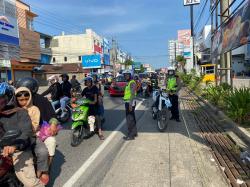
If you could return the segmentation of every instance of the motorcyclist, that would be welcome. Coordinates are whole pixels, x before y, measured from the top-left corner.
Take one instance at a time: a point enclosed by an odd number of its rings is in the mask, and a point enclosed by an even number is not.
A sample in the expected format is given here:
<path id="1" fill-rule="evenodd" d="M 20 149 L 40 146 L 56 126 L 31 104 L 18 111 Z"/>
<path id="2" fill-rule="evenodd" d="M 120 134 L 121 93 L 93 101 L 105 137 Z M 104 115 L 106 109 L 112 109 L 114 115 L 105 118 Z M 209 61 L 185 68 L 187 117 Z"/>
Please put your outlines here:
<path id="1" fill-rule="evenodd" d="M 40 187 L 45 186 L 41 182 L 36 176 L 31 149 L 31 142 L 33 142 L 32 133 L 32 126 L 31 121 L 28 114 L 26 110 L 19 108 L 15 107 L 12 103 L 9 102 L 13 96 L 14 92 L 12 88 L 5 83 L 0 83 L 0 121 L 3 125 L 4 131 L 15 130 L 20 130 L 22 134 L 21 134 L 11 146 L 5 146 L 3 149 L 2 156 L 7 157 L 12 156 L 14 168 L 16 175 L 20 181 L 25 185 L 23 186 L 32 187 Z"/>
<path id="2" fill-rule="evenodd" d="M 70 79 L 71 86 L 72 84 L 72 89 L 74 89 L 76 91 L 80 91 L 81 89 L 81 85 L 76 78 L 76 75 L 73 75 L 71 81 Z"/>
<path id="3" fill-rule="evenodd" d="M 104 94 L 102 92 L 102 88 L 100 82 L 98 80 L 98 75 L 96 74 L 92 74 L 92 76 L 91 76 L 93 79 L 93 84 L 97 87 L 99 92 L 98 97 L 98 114 L 100 117 L 102 122 L 103 121 L 105 120 L 104 117 L 104 111 L 103 98 Z"/>
<path id="4" fill-rule="evenodd" d="M 166 88 L 169 94 L 169 98 L 171 102 L 172 106 L 171 108 L 171 112 L 172 116 L 171 116 L 170 120 L 177 120 L 175 121 L 180 122 L 179 115 L 179 109 L 178 105 L 179 105 L 178 101 L 178 97 L 177 93 L 178 93 L 180 87 L 179 80 L 175 73 L 175 69 L 170 67 L 169 69 L 168 67 L 168 76 L 166 86 Z"/>
<path id="5" fill-rule="evenodd" d="M 66 111 L 65 112 L 66 106 L 69 102 L 71 97 L 71 90 L 72 86 L 70 82 L 69 83 L 69 78 L 68 74 L 63 74 L 60 76 L 62 79 L 61 87 L 62 89 L 62 96 L 60 100 L 61 109 L 63 112 L 62 111 L 62 116 L 64 116 Z"/>
<path id="6" fill-rule="evenodd" d="M 37 93 L 39 86 L 37 80 L 33 78 L 29 77 L 26 78 L 20 79 L 17 83 L 17 88 L 24 87 L 28 88 L 31 92 L 32 93 L 33 105 L 38 107 L 41 115 L 40 123 L 41 125 L 43 121 L 51 121 L 49 120 L 56 117 L 55 112 L 51 104 L 47 98 Z M 33 149 L 36 157 L 37 162 L 37 176 L 41 178 L 45 184 L 49 181 L 48 172 L 49 168 L 48 161 L 48 151 L 46 145 L 41 141 L 37 138 L 36 137 L 35 142 L 32 146 Z"/>
<path id="7" fill-rule="evenodd" d="M 44 121 L 48 121 L 52 118 L 55 118 L 56 116 L 55 112 L 49 100 L 45 97 L 37 93 L 39 88 L 39 84 L 38 84 L 37 80 L 31 77 L 28 77 L 21 79 L 17 82 L 16 86 L 17 88 L 22 87 L 26 87 L 32 92 L 33 104 L 39 108 L 41 115 L 41 122 Z"/>
<path id="8" fill-rule="evenodd" d="M 98 96 L 99 92 L 97 87 L 93 84 L 93 78 L 91 77 L 87 77 L 84 79 L 86 88 L 82 91 L 82 97 L 85 97 L 91 101 L 89 107 L 89 115 L 90 117 L 94 117 L 98 129 L 98 133 L 100 140 L 104 140 L 104 138 L 101 126 L 101 122 L 100 118 L 98 114 Z"/>
<path id="9" fill-rule="evenodd" d="M 56 106 L 60 105 L 60 99 L 62 95 L 62 90 L 61 86 L 59 82 L 59 77 L 55 75 L 48 77 L 48 80 L 50 84 L 49 88 L 40 95 L 45 96 L 47 96 L 45 95 L 51 94 L 51 98 L 52 102 L 51 101 L 52 106 L 54 109 L 55 110 L 56 110 Z"/>

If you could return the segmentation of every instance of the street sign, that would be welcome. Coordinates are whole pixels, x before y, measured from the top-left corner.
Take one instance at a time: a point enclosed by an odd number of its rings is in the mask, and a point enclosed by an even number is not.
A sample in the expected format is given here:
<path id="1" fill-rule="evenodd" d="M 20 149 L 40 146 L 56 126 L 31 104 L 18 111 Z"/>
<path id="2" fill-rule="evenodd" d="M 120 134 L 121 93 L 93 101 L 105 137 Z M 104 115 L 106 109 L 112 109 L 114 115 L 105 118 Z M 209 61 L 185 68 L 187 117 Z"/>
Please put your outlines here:
<path id="1" fill-rule="evenodd" d="M 200 4 L 200 0 L 184 0 L 184 6 L 194 5 L 199 4 Z"/>

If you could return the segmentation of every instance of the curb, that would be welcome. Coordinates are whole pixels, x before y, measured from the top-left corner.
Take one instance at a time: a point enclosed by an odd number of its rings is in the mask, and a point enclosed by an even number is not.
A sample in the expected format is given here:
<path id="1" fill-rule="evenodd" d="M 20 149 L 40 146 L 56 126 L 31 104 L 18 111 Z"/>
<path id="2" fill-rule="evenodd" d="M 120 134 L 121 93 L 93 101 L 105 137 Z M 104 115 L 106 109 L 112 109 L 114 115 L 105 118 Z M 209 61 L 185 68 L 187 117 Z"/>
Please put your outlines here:
<path id="1" fill-rule="evenodd" d="M 194 93 L 193 91 L 189 90 L 192 93 L 198 98 L 198 100 L 205 104 L 213 113 L 215 115 L 218 117 L 220 122 L 226 123 L 227 126 L 224 125 L 222 126 L 226 129 L 225 130 L 229 129 L 231 130 L 239 137 L 248 145 L 250 145 L 250 133 L 246 130 L 244 128 L 240 127 L 220 110 L 216 107 L 210 103 L 206 100 L 199 96 Z M 206 108 L 205 110 L 207 110 Z"/>

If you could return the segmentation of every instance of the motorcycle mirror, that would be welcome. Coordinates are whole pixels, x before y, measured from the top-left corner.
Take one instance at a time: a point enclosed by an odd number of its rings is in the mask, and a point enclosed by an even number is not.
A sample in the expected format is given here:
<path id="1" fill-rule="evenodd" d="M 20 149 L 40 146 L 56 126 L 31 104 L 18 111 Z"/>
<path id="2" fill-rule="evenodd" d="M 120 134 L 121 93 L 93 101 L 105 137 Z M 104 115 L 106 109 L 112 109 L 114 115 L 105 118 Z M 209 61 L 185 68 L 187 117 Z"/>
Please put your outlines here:
<path id="1" fill-rule="evenodd" d="M 5 132 L 4 136 L 1 138 L 0 142 L 6 141 L 10 141 L 15 139 L 21 135 L 23 133 L 19 130 L 11 130 L 6 132 Z"/>

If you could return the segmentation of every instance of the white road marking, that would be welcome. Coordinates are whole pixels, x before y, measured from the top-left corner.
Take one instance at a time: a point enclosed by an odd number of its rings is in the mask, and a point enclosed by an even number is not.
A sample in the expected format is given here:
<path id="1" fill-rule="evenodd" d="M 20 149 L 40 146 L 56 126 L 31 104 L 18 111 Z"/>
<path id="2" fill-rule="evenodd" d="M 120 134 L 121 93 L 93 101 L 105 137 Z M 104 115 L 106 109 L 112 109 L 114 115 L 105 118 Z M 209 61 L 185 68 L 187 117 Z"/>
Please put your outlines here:
<path id="1" fill-rule="evenodd" d="M 126 119 L 124 119 L 119 125 L 111 134 L 96 150 L 83 164 L 73 175 L 63 186 L 64 187 L 72 187 L 84 173 L 88 168 L 95 160 L 101 153 L 112 140 L 115 136 L 121 129 L 125 124 L 126 123 Z M 144 100 L 140 102 L 139 103 L 136 107 L 136 110 L 140 107 Z"/>

